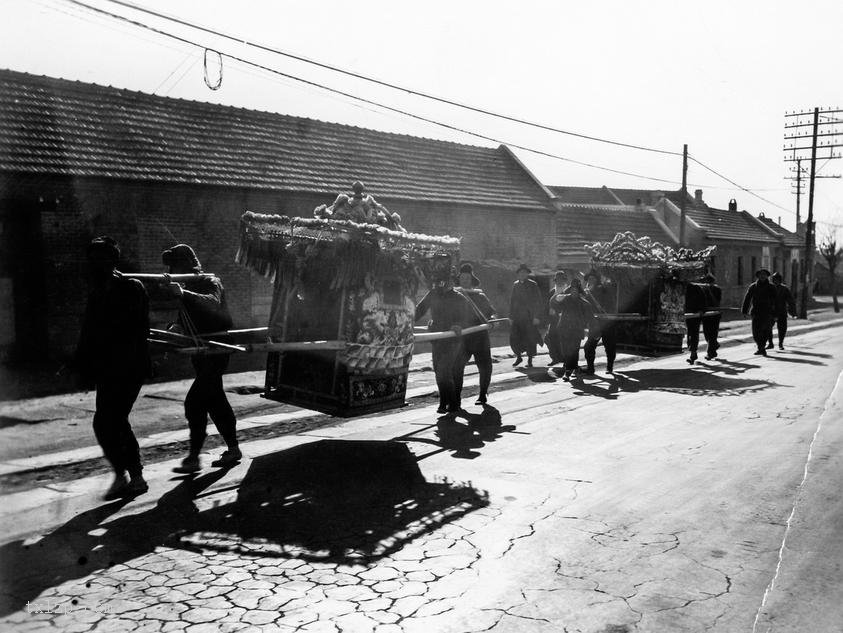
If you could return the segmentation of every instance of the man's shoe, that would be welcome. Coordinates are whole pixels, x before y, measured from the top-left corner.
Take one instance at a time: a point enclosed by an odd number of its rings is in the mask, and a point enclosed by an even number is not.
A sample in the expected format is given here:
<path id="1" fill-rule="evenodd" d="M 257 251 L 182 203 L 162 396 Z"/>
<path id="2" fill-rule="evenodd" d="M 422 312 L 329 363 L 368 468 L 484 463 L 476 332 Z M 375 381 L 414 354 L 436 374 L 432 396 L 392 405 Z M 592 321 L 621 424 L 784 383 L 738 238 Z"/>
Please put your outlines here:
<path id="1" fill-rule="evenodd" d="M 607 363 L 606 372 L 612 374 L 610 373 L 614 373 L 613 370 L 613 364 L 611 363 Z"/>
<path id="2" fill-rule="evenodd" d="M 528 357 L 527 364 L 526 362 L 526 367 L 531 368 L 533 367 L 533 362 L 532 357 Z"/>
<path id="3" fill-rule="evenodd" d="M 181 474 L 189 474 L 197 472 L 201 470 L 201 465 L 199 457 L 189 456 L 182 460 L 179 466 L 172 468 L 173 472 Z"/>
<path id="4" fill-rule="evenodd" d="M 518 355 L 513 363 L 513 366 L 517 366 L 521 364 L 523 359 L 522 358 L 520 355 Z"/>
<path id="5" fill-rule="evenodd" d="M 768 342 L 766 346 L 766 349 L 773 349 L 774 347 L 773 343 L 772 342 Z"/>
<path id="6" fill-rule="evenodd" d="M 570 381 L 571 375 L 571 371 L 565 371 L 565 372 L 562 378 L 564 382 L 565 381 Z"/>
<path id="7" fill-rule="evenodd" d="M 595 369 L 593 365 L 588 365 L 584 371 L 583 373 L 587 375 L 594 375 L 595 373 Z"/>
<path id="8" fill-rule="evenodd" d="M 485 405 L 487 402 L 487 396 L 483 394 L 481 394 L 482 395 L 479 395 L 477 401 L 476 399 L 475 405 Z"/>
<path id="9" fill-rule="evenodd" d="M 148 484 L 142 476 L 138 476 L 131 479 L 125 488 L 125 496 L 137 496 L 146 493 L 149 488 Z"/>
<path id="10" fill-rule="evenodd" d="M 113 500 L 124 497 L 129 483 L 125 474 L 117 475 L 109 488 L 103 496 L 103 500 Z"/>
<path id="11" fill-rule="evenodd" d="M 218 459 L 213 461 L 211 465 L 214 467 L 231 467 L 239 463 L 242 458 L 242 454 L 238 447 L 234 449 L 228 449 L 224 451 Z"/>
<path id="12" fill-rule="evenodd" d="M 783 345 L 781 343 L 779 346 L 779 350 L 783 351 L 785 349 Z"/>

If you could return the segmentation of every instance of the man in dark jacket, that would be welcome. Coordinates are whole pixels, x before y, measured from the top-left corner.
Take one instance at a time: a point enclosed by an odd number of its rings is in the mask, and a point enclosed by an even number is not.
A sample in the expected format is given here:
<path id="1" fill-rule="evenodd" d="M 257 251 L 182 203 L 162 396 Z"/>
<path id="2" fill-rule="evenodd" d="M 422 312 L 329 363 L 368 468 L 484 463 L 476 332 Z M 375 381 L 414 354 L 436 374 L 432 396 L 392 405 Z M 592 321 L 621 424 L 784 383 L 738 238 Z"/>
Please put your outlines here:
<path id="1" fill-rule="evenodd" d="M 91 287 L 73 365 L 87 383 L 96 385 L 96 409 L 93 420 L 93 427 L 96 438 L 115 473 L 115 479 L 105 495 L 106 500 L 146 493 L 149 487 L 143 477 L 139 446 L 128 419 L 143 382 L 152 373 L 148 347 L 149 323 L 149 306 L 147 294 L 141 282 L 124 277 L 115 269 L 120 255 L 118 244 L 109 236 L 96 237 L 88 246 L 86 254 L 91 281 Z"/>
<path id="2" fill-rule="evenodd" d="M 454 290 L 451 274 L 447 271 L 434 281 L 432 288 L 416 306 L 415 318 L 420 320 L 429 310 L 431 318 L 429 330 L 435 332 L 452 331 L 458 336 L 431 341 L 433 366 L 439 394 L 440 403 L 437 413 L 458 413 L 461 408 L 461 397 L 460 390 L 464 368 L 462 361 L 463 347 L 462 328 L 470 325 L 475 315 L 472 305 L 466 297 Z"/>
<path id="3" fill-rule="evenodd" d="M 579 372 L 578 364 L 580 345 L 586 329 L 593 322 L 594 316 L 591 304 L 583 298 L 583 290 L 580 280 L 575 278 L 572 281 L 567 293 L 563 295 L 557 306 L 557 311 L 559 315 L 558 330 L 564 357 L 563 366 L 564 371 L 563 380 L 569 381 L 574 371 Z"/>
<path id="4" fill-rule="evenodd" d="M 698 349 L 700 329 L 702 321 L 702 315 L 706 307 L 706 299 L 705 292 L 701 284 L 693 283 L 687 283 L 685 290 L 685 313 L 693 316 L 686 316 L 686 324 L 688 348 L 690 354 L 687 362 L 693 365 L 698 357 Z"/>
<path id="5" fill-rule="evenodd" d="M 792 318 L 797 318 L 796 307 L 794 298 L 788 287 L 782 283 L 783 279 L 781 273 L 776 272 L 771 275 L 771 280 L 776 293 L 775 321 L 777 332 L 779 347 L 780 351 L 784 349 L 783 343 L 787 331 L 788 323 L 788 313 Z M 771 329 L 766 349 L 773 349 L 773 334 Z"/>
<path id="6" fill-rule="evenodd" d="M 192 363 L 196 373 L 196 377 L 186 396 L 184 406 L 190 434 L 190 446 L 188 455 L 174 471 L 181 473 L 191 473 L 201 470 L 200 456 L 206 435 L 209 414 L 227 447 L 220 457 L 211 464 L 216 467 L 230 467 L 239 462 L 242 456 L 236 434 L 236 418 L 225 394 L 222 377 L 229 364 L 229 353 L 212 353 L 193 356 Z M 231 342 L 228 335 L 212 334 L 229 330 L 233 323 L 227 307 L 223 285 L 217 277 L 198 277 L 181 284 L 170 283 L 169 290 L 183 301 L 178 323 L 186 333 L 222 343 Z M 179 244 L 161 253 L 163 262 L 171 274 L 202 273 L 201 265 L 192 248 L 186 244 Z"/>
<path id="7" fill-rule="evenodd" d="M 591 306 L 594 316 L 589 326 L 588 336 L 583 348 L 587 365 L 586 373 L 593 374 L 595 370 L 596 347 L 602 338 L 606 359 L 606 373 L 613 373 L 613 366 L 616 356 L 617 341 L 614 323 L 607 319 L 599 317 L 610 311 L 615 302 L 615 294 L 614 289 L 611 285 L 603 283 L 601 275 L 595 269 L 586 274 L 586 286 L 584 296 Z"/>
<path id="8" fill-rule="evenodd" d="M 568 274 L 564 271 L 560 270 L 555 273 L 554 278 L 554 285 L 549 294 L 547 310 L 549 319 L 549 326 L 544 339 L 550 359 L 548 366 L 555 365 L 564 362 L 564 357 L 558 330 L 558 314 L 554 307 L 557 302 L 555 298 L 558 296 L 560 302 L 563 295 L 566 294 L 569 286 Z"/>
<path id="9" fill-rule="evenodd" d="M 745 295 L 742 306 L 742 314 L 751 316 L 752 322 L 752 335 L 757 347 L 755 355 L 766 356 L 766 344 L 771 335 L 773 321 L 775 316 L 776 294 L 775 288 L 769 281 L 770 272 L 766 269 L 761 269 L 756 272 L 756 281 L 750 284 Z"/>
<path id="10" fill-rule="evenodd" d="M 705 297 L 705 312 L 717 312 L 717 314 L 711 314 L 702 317 L 702 327 L 704 336 L 707 344 L 706 359 L 710 360 L 718 356 L 718 349 L 720 345 L 718 340 L 720 323 L 721 319 L 720 308 L 722 297 L 722 292 L 720 287 L 716 283 L 716 279 L 713 274 L 708 273 L 702 279 L 702 287 Z"/>
<path id="11" fill-rule="evenodd" d="M 464 336 L 461 362 L 463 369 L 458 374 L 457 392 L 461 392 L 464 369 L 472 355 L 478 369 L 480 385 L 478 398 L 475 404 L 480 405 L 486 404 L 493 368 L 489 331 L 483 331 L 470 334 Z M 456 290 L 462 294 L 470 301 L 474 308 L 474 317 L 469 325 L 473 326 L 484 324 L 495 316 L 495 311 L 488 298 L 480 287 L 481 283 L 478 277 L 474 274 L 472 265 L 467 263 L 460 266 L 459 286 Z"/>
<path id="12" fill-rule="evenodd" d="M 525 352 L 528 358 L 527 367 L 532 367 L 537 345 L 543 342 L 538 327 L 546 310 L 546 305 L 538 285 L 528 278 L 532 271 L 523 263 L 517 270 L 517 279 L 514 283 L 510 303 L 509 319 L 511 323 L 510 338 L 510 345 L 516 356 L 514 367 L 522 363 L 522 356 Z"/>

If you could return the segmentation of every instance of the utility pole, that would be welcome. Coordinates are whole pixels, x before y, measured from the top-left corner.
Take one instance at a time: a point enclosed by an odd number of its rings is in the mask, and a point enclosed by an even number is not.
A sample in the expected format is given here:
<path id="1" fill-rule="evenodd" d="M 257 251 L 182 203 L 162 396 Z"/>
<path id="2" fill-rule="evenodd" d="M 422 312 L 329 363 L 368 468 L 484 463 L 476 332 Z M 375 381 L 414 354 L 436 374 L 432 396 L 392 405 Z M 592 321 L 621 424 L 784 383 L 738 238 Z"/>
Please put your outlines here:
<path id="1" fill-rule="evenodd" d="M 684 248 L 685 244 L 686 205 L 687 191 L 688 150 L 688 144 L 683 144 L 683 159 L 682 184 L 680 206 L 679 246 Z"/>
<path id="2" fill-rule="evenodd" d="M 801 190 L 801 161 L 805 156 L 799 153 L 810 150 L 810 171 L 808 211 L 805 235 L 805 259 L 801 276 L 802 282 L 799 311 L 800 318 L 807 318 L 807 307 L 812 283 L 814 254 L 815 230 L 813 215 L 814 192 L 816 179 L 824 177 L 816 174 L 817 150 L 828 150 L 828 155 L 821 157 L 829 160 L 840 158 L 840 153 L 835 153 L 835 148 L 843 147 L 843 143 L 839 142 L 837 138 L 841 133 L 834 129 L 820 131 L 820 126 L 836 125 L 841 121 L 836 115 L 843 113 L 841 109 L 822 109 L 815 107 L 812 112 L 797 112 L 785 114 L 786 119 L 795 118 L 795 122 L 786 121 L 785 130 L 811 126 L 813 132 L 809 135 L 801 134 L 800 131 L 785 135 L 785 139 L 792 141 L 790 145 L 784 147 L 785 152 L 791 152 L 791 158 L 785 158 L 785 162 L 797 162 L 797 231 L 800 218 L 799 201 Z M 810 146 L 802 145 L 802 139 L 811 139 Z M 812 113 L 811 121 L 802 119 Z M 830 138 L 826 140 L 818 142 L 818 138 Z M 826 121 L 820 121 L 821 115 Z"/>

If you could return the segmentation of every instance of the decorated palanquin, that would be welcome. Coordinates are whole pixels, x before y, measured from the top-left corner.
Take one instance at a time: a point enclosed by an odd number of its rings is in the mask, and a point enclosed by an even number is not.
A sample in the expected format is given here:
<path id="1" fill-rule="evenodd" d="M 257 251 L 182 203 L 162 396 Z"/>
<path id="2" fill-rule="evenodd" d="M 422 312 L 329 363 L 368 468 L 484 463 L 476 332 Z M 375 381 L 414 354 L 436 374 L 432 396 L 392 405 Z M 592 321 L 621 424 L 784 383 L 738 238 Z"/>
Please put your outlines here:
<path id="1" fill-rule="evenodd" d="M 711 246 L 701 251 L 666 246 L 647 237 L 638 238 L 631 232 L 617 233 L 611 242 L 598 242 L 584 247 L 592 254 L 592 265 L 614 283 L 615 295 L 614 305 L 604 307 L 608 313 L 598 318 L 609 320 L 615 324 L 619 348 L 643 352 L 681 352 L 686 331 L 685 297 L 687 285 L 698 280 L 708 269 L 715 246 Z"/>
<path id="2" fill-rule="evenodd" d="M 341 195 L 331 207 L 317 207 L 312 218 L 246 213 L 241 217 L 241 241 L 236 260 L 273 280 L 274 290 L 268 333 L 270 341 L 280 349 L 268 353 L 264 397 L 345 417 L 403 405 L 414 342 L 415 297 L 420 283 L 429 278 L 437 267 L 449 266 L 459 258 L 459 239 L 445 236 L 431 236 L 409 233 L 402 228 L 397 214 L 389 214 L 383 206 L 356 190 L 354 196 Z"/>

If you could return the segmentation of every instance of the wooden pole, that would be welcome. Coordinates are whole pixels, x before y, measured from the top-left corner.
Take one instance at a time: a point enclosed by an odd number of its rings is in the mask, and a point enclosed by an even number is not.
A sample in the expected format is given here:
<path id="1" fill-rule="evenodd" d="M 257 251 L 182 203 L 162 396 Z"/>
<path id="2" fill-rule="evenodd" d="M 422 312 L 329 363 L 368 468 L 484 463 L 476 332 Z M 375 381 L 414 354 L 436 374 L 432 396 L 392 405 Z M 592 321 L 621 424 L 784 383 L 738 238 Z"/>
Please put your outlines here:
<path id="1" fill-rule="evenodd" d="M 686 208 L 687 188 L 688 153 L 688 144 L 683 144 L 683 159 L 682 180 L 682 184 L 680 206 L 680 219 L 679 242 L 679 247 L 685 247 L 685 241 Z"/>

